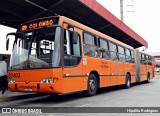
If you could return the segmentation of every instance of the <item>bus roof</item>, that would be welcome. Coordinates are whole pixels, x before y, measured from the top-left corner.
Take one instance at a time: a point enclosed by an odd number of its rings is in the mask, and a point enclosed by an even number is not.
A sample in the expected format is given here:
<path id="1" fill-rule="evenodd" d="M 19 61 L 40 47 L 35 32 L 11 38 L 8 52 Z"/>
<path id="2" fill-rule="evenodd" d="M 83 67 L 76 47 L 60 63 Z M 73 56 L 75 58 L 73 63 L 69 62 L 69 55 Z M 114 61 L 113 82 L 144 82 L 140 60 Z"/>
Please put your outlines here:
<path id="1" fill-rule="evenodd" d="M 2 4 L 0 8 L 0 24 L 5 25 L 11 27 L 18 28 L 19 25 L 30 20 L 38 18 L 47 16 L 62 15 L 77 21 L 103 33 L 108 35 L 133 47 L 136 48 L 143 46 L 148 47 L 148 43 L 141 37 L 131 29 L 112 14 L 95 0 L 20 0 L 22 1 L 16 0 L 2 0 L 4 1 L 0 1 L 0 4 Z"/>

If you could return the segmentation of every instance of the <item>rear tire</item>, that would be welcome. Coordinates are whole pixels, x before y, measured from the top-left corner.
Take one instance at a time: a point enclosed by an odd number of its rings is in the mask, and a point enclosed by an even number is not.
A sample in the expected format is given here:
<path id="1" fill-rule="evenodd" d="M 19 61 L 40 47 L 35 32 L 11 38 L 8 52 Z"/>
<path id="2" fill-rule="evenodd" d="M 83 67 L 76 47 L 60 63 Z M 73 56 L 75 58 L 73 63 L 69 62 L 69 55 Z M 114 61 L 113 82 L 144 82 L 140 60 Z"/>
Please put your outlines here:
<path id="1" fill-rule="evenodd" d="M 145 82 L 149 83 L 150 81 L 150 74 L 148 72 L 147 77 L 147 81 Z"/>
<path id="2" fill-rule="evenodd" d="M 94 96 L 97 92 L 98 85 L 97 82 L 96 76 L 94 74 L 90 74 L 88 80 L 88 84 L 86 92 L 87 97 L 88 96 Z"/>
<path id="3" fill-rule="evenodd" d="M 130 88 L 131 84 L 131 81 L 130 76 L 127 72 L 126 76 L 126 80 L 125 87 L 126 89 Z"/>

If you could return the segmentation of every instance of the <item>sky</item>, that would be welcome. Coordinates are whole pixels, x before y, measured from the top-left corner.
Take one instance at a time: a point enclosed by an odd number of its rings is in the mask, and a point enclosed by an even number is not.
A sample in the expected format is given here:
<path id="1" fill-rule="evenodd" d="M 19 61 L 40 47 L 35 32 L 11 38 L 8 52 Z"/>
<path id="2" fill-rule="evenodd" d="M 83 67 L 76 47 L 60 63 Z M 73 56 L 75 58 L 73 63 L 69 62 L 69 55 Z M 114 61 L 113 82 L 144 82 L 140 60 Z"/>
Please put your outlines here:
<path id="1" fill-rule="evenodd" d="M 160 52 L 160 43 L 159 45 L 160 39 L 160 0 L 123 0 L 124 16 L 124 23 L 128 26 L 143 38 L 148 42 L 148 49 L 146 49 L 146 51 L 151 52 Z M 101 4 L 108 10 L 118 18 L 120 19 L 120 0 L 96 0 Z M 6 49 L 5 44 L 6 46 L 6 34 L 10 32 L 14 32 L 17 30 L 0 25 L 0 54 L 6 54 L 11 53 L 11 49 L 8 51 L 4 50 Z"/>
<path id="2" fill-rule="evenodd" d="M 159 45 L 160 39 L 160 0 L 123 0 L 124 16 L 124 23 L 128 26 L 143 38 L 148 42 L 148 49 L 145 50 L 148 52 L 160 52 L 160 43 Z M 98 2 L 104 6 L 108 10 L 118 18 L 120 19 L 120 0 L 97 0 Z"/>
<path id="3" fill-rule="evenodd" d="M 0 54 L 11 54 L 11 46 L 10 48 L 7 52 L 6 49 L 6 37 L 7 33 L 14 32 L 16 32 L 16 29 L 11 28 L 1 25 L 0 26 Z"/>

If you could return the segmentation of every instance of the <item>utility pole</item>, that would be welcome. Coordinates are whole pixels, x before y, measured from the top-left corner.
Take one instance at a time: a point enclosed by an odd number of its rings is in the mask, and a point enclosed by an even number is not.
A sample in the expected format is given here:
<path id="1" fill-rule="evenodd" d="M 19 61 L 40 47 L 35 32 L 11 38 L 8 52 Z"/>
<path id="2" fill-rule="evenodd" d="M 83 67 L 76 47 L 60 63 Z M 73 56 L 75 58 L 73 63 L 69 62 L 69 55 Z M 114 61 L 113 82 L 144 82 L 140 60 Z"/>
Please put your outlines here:
<path id="1" fill-rule="evenodd" d="M 133 8 L 133 7 L 132 3 L 131 5 L 124 5 L 124 0 L 120 0 L 120 18 L 123 23 L 124 21 L 124 12 L 128 12 L 133 13 L 135 11 L 129 10 L 130 11 L 126 10 L 128 11 L 124 11 L 124 6 L 129 6 Z M 133 0 L 129 0 L 132 2 L 133 2 Z"/>
<path id="2" fill-rule="evenodd" d="M 120 16 L 122 23 L 124 21 L 123 8 L 123 0 L 120 0 Z"/>

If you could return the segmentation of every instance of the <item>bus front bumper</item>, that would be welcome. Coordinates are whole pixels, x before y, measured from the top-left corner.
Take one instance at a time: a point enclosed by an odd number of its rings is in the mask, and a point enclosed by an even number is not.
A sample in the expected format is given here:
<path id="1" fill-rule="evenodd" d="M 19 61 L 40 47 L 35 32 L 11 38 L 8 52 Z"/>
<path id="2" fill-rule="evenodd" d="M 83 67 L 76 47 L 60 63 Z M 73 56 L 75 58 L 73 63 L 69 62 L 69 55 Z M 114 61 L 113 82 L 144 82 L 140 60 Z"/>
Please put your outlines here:
<path id="1" fill-rule="evenodd" d="M 57 84 L 51 83 L 43 83 L 31 82 L 27 84 L 24 82 L 19 82 L 17 83 L 9 83 L 8 85 L 8 89 L 12 92 L 29 92 L 44 93 L 60 93 L 60 89 L 57 85 L 56 87 Z"/>

